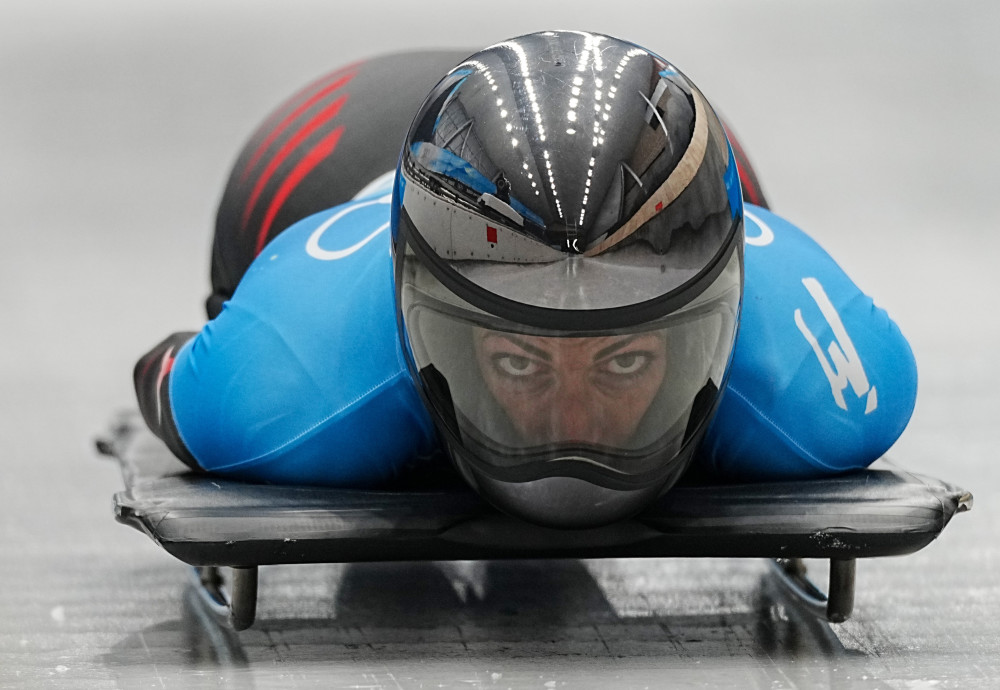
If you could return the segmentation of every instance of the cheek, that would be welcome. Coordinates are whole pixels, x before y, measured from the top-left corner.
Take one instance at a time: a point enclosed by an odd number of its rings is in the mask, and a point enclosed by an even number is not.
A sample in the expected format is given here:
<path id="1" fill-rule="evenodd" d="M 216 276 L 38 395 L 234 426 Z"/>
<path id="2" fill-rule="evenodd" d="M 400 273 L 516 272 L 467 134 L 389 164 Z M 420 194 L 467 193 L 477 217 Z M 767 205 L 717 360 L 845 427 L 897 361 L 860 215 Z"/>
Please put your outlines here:
<path id="1" fill-rule="evenodd" d="M 618 427 L 628 426 L 636 427 L 652 401 L 662 386 L 666 371 L 665 364 L 661 359 L 654 363 L 644 375 L 635 381 L 633 385 L 606 400 L 605 406 L 609 419 L 614 419 Z"/>
<path id="2" fill-rule="evenodd" d="M 539 426 L 544 417 L 542 413 L 547 403 L 546 394 L 540 393 L 526 395 L 523 388 L 511 383 L 507 378 L 496 372 L 489 360 L 488 353 L 477 351 L 477 357 L 486 389 L 515 426 L 522 433 L 529 432 Z"/>

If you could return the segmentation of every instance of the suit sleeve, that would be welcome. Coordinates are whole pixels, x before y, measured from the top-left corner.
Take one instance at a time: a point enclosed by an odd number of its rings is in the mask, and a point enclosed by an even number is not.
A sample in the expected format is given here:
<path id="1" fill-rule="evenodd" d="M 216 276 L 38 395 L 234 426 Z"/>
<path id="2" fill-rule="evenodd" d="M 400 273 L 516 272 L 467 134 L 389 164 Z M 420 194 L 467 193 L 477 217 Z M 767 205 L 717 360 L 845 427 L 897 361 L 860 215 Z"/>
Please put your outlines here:
<path id="1" fill-rule="evenodd" d="M 172 453 L 193 469 L 202 469 L 181 440 L 172 411 L 169 389 L 169 379 L 177 354 L 187 342 L 197 334 L 190 332 L 179 332 L 171 335 L 159 343 L 141 358 L 136 364 L 133 371 L 133 379 L 140 411 L 147 425 L 155 435 L 165 443 Z"/>
<path id="2" fill-rule="evenodd" d="M 837 263 L 810 237 L 787 221 L 757 206 L 746 206 L 745 288 L 740 327 L 727 386 L 700 452 L 703 467 L 730 480 L 762 480 L 819 477 L 865 467 L 888 451 L 905 429 L 915 406 L 918 370 L 909 343 L 889 315 L 860 290 Z"/>
<path id="3" fill-rule="evenodd" d="M 172 336 L 144 357 L 137 368 L 137 391 L 148 425 L 188 464 L 219 475 L 259 482 L 364 487 L 381 486 L 419 466 L 435 447 L 432 426 L 402 358 L 396 325 L 388 231 L 388 195 L 382 195 L 305 218 L 279 235 L 253 263 L 222 310 L 197 333 Z"/>

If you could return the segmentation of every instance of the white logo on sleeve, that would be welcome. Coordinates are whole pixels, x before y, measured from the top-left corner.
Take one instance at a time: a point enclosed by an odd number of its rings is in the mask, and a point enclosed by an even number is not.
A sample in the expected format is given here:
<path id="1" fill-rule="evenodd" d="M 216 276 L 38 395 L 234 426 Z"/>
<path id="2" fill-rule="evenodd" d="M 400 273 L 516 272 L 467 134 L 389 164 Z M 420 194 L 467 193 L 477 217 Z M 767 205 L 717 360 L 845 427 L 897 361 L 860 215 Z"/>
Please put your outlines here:
<path id="1" fill-rule="evenodd" d="M 800 308 L 794 311 L 795 324 L 812 348 L 824 373 L 829 381 L 834 399 L 840 408 L 848 410 L 844 395 L 844 391 L 849 383 L 857 398 L 867 395 L 865 415 L 877 409 L 877 393 L 875 387 L 870 385 L 860 358 L 848 334 L 838 313 L 818 280 L 809 276 L 801 281 L 811 295 L 833 332 L 834 339 L 827 347 L 828 358 L 814 335 L 805 323 Z"/>
<path id="2" fill-rule="evenodd" d="M 770 244 L 774 241 L 774 233 L 770 226 L 751 211 L 745 209 L 744 214 L 758 229 L 760 233 L 754 236 L 749 235 L 745 235 L 745 244 L 753 246 L 766 246 Z"/>
<path id="3" fill-rule="evenodd" d="M 354 211 L 376 204 L 389 204 L 391 200 L 391 194 L 348 206 L 336 213 L 320 225 L 310 236 L 306 245 L 306 252 L 314 258 L 327 261 L 342 259 L 355 253 L 388 228 L 390 223 L 385 223 L 361 240 L 346 248 L 329 250 L 320 247 L 319 242 L 325 232 L 344 216 Z"/>

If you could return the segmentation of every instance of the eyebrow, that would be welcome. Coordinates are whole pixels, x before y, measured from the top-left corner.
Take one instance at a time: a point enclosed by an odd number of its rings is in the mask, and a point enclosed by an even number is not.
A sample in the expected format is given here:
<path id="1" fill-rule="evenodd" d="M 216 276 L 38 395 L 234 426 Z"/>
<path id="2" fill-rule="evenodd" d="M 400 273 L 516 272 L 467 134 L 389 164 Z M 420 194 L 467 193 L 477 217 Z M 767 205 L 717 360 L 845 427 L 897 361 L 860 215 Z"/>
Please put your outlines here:
<path id="1" fill-rule="evenodd" d="M 511 334 L 499 333 L 491 333 L 487 337 L 501 338 L 510 342 L 528 353 L 546 361 L 552 362 L 552 355 L 547 351 L 537 347 Z M 594 355 L 593 361 L 598 361 L 629 345 L 638 339 L 650 334 L 643 333 L 632 335 L 603 348 Z"/>
<path id="2" fill-rule="evenodd" d="M 598 361 L 619 350 L 627 346 L 640 337 L 643 337 L 647 334 L 635 334 L 602 349 L 594 355 L 594 361 Z"/>
<path id="3" fill-rule="evenodd" d="M 546 361 L 553 361 L 550 353 L 527 342 L 515 336 L 509 334 L 493 333 L 486 337 L 495 337 L 504 339 L 519 347 L 530 354 Z"/>

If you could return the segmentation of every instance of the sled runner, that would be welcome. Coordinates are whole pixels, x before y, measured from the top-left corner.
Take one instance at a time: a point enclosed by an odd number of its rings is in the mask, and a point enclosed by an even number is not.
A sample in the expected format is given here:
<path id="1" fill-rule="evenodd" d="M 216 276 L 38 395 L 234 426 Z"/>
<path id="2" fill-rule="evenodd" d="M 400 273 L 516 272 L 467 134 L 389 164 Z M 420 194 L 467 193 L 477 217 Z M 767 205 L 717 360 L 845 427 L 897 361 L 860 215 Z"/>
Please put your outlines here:
<path id="1" fill-rule="evenodd" d="M 760 557 L 774 560 L 775 571 L 801 604 L 832 623 L 847 620 L 853 609 L 856 559 L 909 554 L 935 540 L 954 514 L 972 508 L 972 494 L 945 482 L 904 471 L 883 458 L 866 470 L 828 479 L 736 485 L 679 484 L 644 513 L 630 520 L 595 529 L 559 530 L 538 527 L 498 513 L 460 483 L 402 491 L 376 491 L 251 484 L 191 472 L 149 431 L 135 412 L 116 419 L 97 447 L 120 463 L 125 489 L 114 496 L 115 519 L 144 533 L 174 557 L 190 565 L 203 601 L 238 631 L 249 627 L 255 620 L 258 566 L 277 564 L 380 561 L 635 557 Z M 829 586 L 825 594 L 807 579 L 804 558 L 830 559 Z M 223 568 L 231 569 L 228 588 L 223 584 Z"/>

